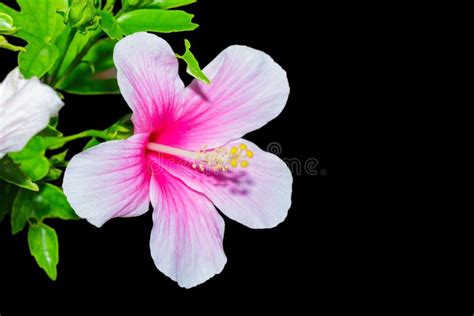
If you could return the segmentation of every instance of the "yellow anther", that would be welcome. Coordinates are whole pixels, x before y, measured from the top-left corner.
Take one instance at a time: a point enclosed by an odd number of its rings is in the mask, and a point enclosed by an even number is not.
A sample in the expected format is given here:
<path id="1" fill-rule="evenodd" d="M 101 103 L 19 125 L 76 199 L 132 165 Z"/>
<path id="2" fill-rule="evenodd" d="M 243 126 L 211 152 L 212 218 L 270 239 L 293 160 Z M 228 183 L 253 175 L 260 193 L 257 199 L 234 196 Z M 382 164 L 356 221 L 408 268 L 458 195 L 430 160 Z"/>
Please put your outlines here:
<path id="1" fill-rule="evenodd" d="M 219 147 L 208 150 L 206 145 L 204 146 L 193 154 L 193 158 L 192 167 L 201 171 L 208 170 L 216 172 L 220 171 L 225 172 L 231 168 L 235 168 L 239 167 L 246 168 L 249 166 L 249 162 L 244 160 L 244 159 L 253 157 L 254 153 L 250 150 L 249 150 L 245 144 L 239 144 L 239 145 L 228 147 Z"/>

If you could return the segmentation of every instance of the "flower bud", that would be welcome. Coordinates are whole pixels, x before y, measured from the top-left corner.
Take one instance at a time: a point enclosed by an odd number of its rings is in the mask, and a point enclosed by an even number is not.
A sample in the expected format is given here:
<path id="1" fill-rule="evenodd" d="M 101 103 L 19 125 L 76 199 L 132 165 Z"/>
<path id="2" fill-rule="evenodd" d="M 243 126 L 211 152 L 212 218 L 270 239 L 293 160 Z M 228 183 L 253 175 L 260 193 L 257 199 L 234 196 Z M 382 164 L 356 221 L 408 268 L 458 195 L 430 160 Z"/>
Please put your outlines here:
<path id="1" fill-rule="evenodd" d="M 84 32 L 88 28 L 95 23 L 96 19 L 96 5 L 95 7 L 96 0 L 72 0 L 72 2 L 66 17 L 66 22 L 71 28 L 79 30 Z"/>

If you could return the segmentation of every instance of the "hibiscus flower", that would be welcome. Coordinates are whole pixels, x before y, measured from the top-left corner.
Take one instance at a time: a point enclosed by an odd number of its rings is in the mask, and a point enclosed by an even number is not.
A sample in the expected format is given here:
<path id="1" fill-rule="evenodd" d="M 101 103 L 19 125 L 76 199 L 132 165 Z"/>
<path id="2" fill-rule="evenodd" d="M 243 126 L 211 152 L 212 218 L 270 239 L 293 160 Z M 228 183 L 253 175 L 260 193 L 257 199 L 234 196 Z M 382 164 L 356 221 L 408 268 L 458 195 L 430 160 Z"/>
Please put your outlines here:
<path id="1" fill-rule="evenodd" d="M 133 112 L 134 135 L 127 139 L 103 143 L 73 157 L 66 170 L 63 185 L 66 196 L 78 215 L 99 227 L 111 218 L 138 216 L 146 212 L 151 201 L 153 208 L 153 225 L 150 244 L 151 254 L 158 269 L 183 287 L 189 288 L 204 282 L 222 270 L 226 262 L 223 246 L 224 222 L 215 207 L 228 217 L 252 228 L 271 228 L 284 221 L 291 203 L 292 175 L 285 163 L 273 154 L 263 151 L 254 144 L 240 138 L 245 134 L 261 127 L 277 116 L 285 106 L 290 91 L 285 71 L 263 52 L 244 46 L 232 46 L 226 49 L 203 70 L 212 83 L 208 85 L 196 80 L 185 88 L 178 74 L 178 61 L 170 46 L 162 39 L 149 33 L 137 33 L 123 39 L 117 43 L 114 53 L 118 81 L 122 94 Z"/>

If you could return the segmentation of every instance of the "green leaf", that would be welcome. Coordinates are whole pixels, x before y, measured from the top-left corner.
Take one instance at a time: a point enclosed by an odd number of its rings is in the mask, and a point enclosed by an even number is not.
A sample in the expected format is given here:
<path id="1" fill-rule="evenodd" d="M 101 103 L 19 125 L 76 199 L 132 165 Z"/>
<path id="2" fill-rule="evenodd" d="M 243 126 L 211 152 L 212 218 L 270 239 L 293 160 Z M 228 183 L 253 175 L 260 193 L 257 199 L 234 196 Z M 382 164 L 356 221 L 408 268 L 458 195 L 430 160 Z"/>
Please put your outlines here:
<path id="1" fill-rule="evenodd" d="M 43 43 L 31 42 L 24 50 L 20 52 L 19 57 L 20 72 L 26 77 L 30 77 L 33 76 L 42 77 L 54 64 L 59 55 L 59 50 L 55 45 L 51 43 L 45 44 Z"/>
<path id="2" fill-rule="evenodd" d="M 6 156 L 0 160 L 0 178 L 7 182 L 26 189 L 35 191 L 39 190 L 38 186 L 34 183 L 32 181 L 21 169 L 19 165 L 14 162 L 10 157 Z"/>
<path id="3" fill-rule="evenodd" d="M 119 94 L 119 88 L 116 79 L 109 79 L 95 80 L 92 73 L 90 66 L 84 64 L 80 64 L 71 74 L 58 88 L 72 94 L 87 95 L 114 94 Z"/>
<path id="4" fill-rule="evenodd" d="M 113 139 L 126 139 L 133 134 L 133 124 L 131 121 L 131 114 L 127 114 L 121 118 L 103 132 L 107 133 Z M 101 143 L 96 137 L 90 139 L 83 149 L 84 151 L 97 145 Z"/>
<path id="5" fill-rule="evenodd" d="M 186 39 L 185 40 L 185 46 L 186 50 L 184 54 L 182 55 L 175 55 L 179 58 L 185 61 L 187 65 L 187 73 L 201 81 L 205 82 L 206 84 L 210 84 L 210 81 L 202 71 L 197 60 L 190 50 L 191 46 L 190 42 Z"/>
<path id="6" fill-rule="evenodd" d="M 30 252 L 35 259 L 37 263 L 47 274 L 52 280 L 56 280 L 57 276 L 57 270 L 56 268 L 59 261 L 59 253 L 58 249 L 59 247 L 57 234 L 55 230 L 49 226 L 43 223 L 38 223 L 40 224 L 30 226 L 28 233 L 28 241 Z"/>
<path id="7" fill-rule="evenodd" d="M 13 36 L 20 38 L 28 42 L 27 49 L 19 54 L 19 65 L 21 73 L 27 78 L 34 76 L 41 77 L 54 65 L 59 54 L 58 48 L 54 44 L 57 37 L 65 31 L 66 27 L 61 16 L 57 12 L 58 10 L 65 11 L 68 5 L 68 0 L 17 0 L 22 11 L 19 12 L 5 5 L 0 3 L 0 13 L 8 14 L 13 20 L 15 25 L 19 30 Z"/>
<path id="8" fill-rule="evenodd" d="M 105 39 L 97 42 L 89 51 L 83 59 L 81 64 L 78 65 L 59 86 L 59 88 L 70 93 L 81 94 L 115 94 L 119 93 L 119 89 L 116 78 L 116 72 L 113 61 L 113 52 L 116 42 L 115 40 Z"/>
<path id="9" fill-rule="evenodd" d="M 50 160 L 51 167 L 52 166 L 66 166 L 66 162 L 67 162 L 66 158 L 68 150 L 69 149 L 67 149 L 62 152 L 51 156 L 49 160 Z"/>
<path id="10" fill-rule="evenodd" d="M 130 137 L 133 133 L 133 124 L 131 120 L 131 114 L 127 114 L 119 119 L 119 120 L 105 130 L 104 130 L 111 138 L 115 140 L 120 139 L 126 139 Z"/>
<path id="11" fill-rule="evenodd" d="M 146 6 L 154 1 L 155 0 L 121 0 L 122 5 L 122 9 L 123 11 L 127 11 L 134 10 L 141 7 Z"/>
<path id="12" fill-rule="evenodd" d="M 108 70 L 114 68 L 113 55 L 113 51 L 117 41 L 109 39 L 104 39 L 95 43 L 88 52 L 83 59 L 83 61 L 87 62 L 93 65 L 95 72 L 98 72 Z"/>
<path id="13" fill-rule="evenodd" d="M 66 86 L 62 89 L 72 94 L 87 95 L 114 94 L 120 93 L 118 85 L 116 79 L 111 79 L 95 80 L 92 75 L 89 67 L 86 67 L 82 64 L 76 68 L 74 72 L 72 73 L 73 77 L 68 78 L 82 78 L 75 81 L 72 79 L 67 80 L 64 85 Z"/>
<path id="14" fill-rule="evenodd" d="M 32 218 L 40 222 L 46 218 L 59 218 L 65 220 L 71 220 L 79 218 L 74 211 L 68 202 L 66 197 L 60 188 L 48 183 L 40 185 L 40 191 L 36 192 L 21 190 L 16 197 L 12 209 L 11 219 L 12 233 L 15 234 L 22 231 L 27 221 Z"/>
<path id="15" fill-rule="evenodd" d="M 114 48 L 117 42 L 117 41 L 109 39 L 103 39 L 94 44 L 89 51 L 82 60 L 88 62 L 94 66 L 95 72 L 99 72 L 107 70 L 114 68 L 113 53 Z"/>
<path id="16" fill-rule="evenodd" d="M 101 17 L 100 24 L 102 28 L 107 34 L 110 38 L 115 39 L 121 39 L 123 36 L 123 32 L 120 28 L 117 21 L 113 15 L 109 12 L 105 11 L 98 11 L 99 16 Z"/>
<path id="17" fill-rule="evenodd" d="M 186 12 L 177 10 L 175 11 L 169 11 L 157 9 L 142 9 L 125 13 L 118 18 L 117 21 L 124 35 L 129 35 L 136 32 L 147 31 L 163 33 L 186 31 L 190 31 L 195 29 L 199 26 L 192 22 L 193 15 Z"/>
<path id="18" fill-rule="evenodd" d="M 19 190 L 20 189 L 16 186 L 3 182 L 0 181 L 0 222 L 2 221 L 6 214 L 8 214 L 11 212 L 13 203 L 17 194 Z"/>
<path id="19" fill-rule="evenodd" d="M 45 137 L 60 137 L 64 135 L 56 129 L 56 128 L 51 125 L 48 125 L 47 127 L 38 134 L 38 136 Z"/>
<path id="20" fill-rule="evenodd" d="M 67 161 L 66 158 L 68 150 L 66 148 L 66 150 L 58 154 L 51 156 L 49 160 L 51 168 L 52 167 L 64 167 L 67 165 Z"/>
<path id="21" fill-rule="evenodd" d="M 150 4 L 145 6 L 146 8 L 167 9 L 171 9 L 173 8 L 185 6 L 196 2 L 198 0 L 155 0 Z"/>
<path id="22" fill-rule="evenodd" d="M 50 126 L 56 129 L 59 121 L 58 118 L 59 117 L 53 117 L 50 119 L 49 126 Z M 62 99 L 64 99 L 61 94 L 60 95 Z"/>
<path id="23" fill-rule="evenodd" d="M 91 45 L 90 41 L 94 42 L 97 37 L 101 34 L 102 30 L 100 28 L 94 31 L 90 31 L 85 34 L 80 33 L 76 33 L 71 43 L 70 44 L 60 70 L 57 77 L 63 77 L 77 57 L 83 50 L 87 48 L 86 46 Z M 63 34 L 57 41 L 58 42 L 57 46 L 66 49 L 65 45 L 67 41 L 67 34 Z"/>
<path id="24" fill-rule="evenodd" d="M 53 150 L 56 149 L 60 148 L 65 145 L 65 137 L 55 137 L 53 136 L 51 137 L 47 136 L 49 137 L 44 137 L 42 138 L 45 148 Z"/>
<path id="25" fill-rule="evenodd" d="M 124 13 L 116 19 L 116 18 L 109 13 L 102 11 L 98 13 L 102 16 L 101 24 L 105 32 L 113 39 L 119 39 L 124 35 L 129 35 L 137 32 L 146 31 L 164 33 L 187 31 L 191 31 L 198 27 L 198 25 L 192 22 L 193 15 L 183 11 L 170 11 L 158 9 L 141 9 Z"/>
<path id="26" fill-rule="evenodd" d="M 33 205 L 35 218 L 40 221 L 46 218 L 59 218 L 65 220 L 79 219 L 72 208 L 68 202 L 66 197 L 61 189 L 58 187 L 48 183 L 46 183 L 41 187 L 39 192 L 31 195 L 33 198 Z"/>
<path id="27" fill-rule="evenodd" d="M 139 8 L 144 8 L 165 9 L 170 9 L 185 6 L 196 2 L 196 0 L 122 0 L 122 6 L 126 8 L 126 11 L 135 10 Z"/>
<path id="28" fill-rule="evenodd" d="M 32 191 L 23 190 L 22 188 L 17 195 L 13 203 L 11 214 L 11 222 L 12 234 L 14 235 L 23 230 L 24 227 L 29 218 L 31 218 L 34 211 L 31 205 L 32 201 L 27 200 L 32 197 L 28 193 Z"/>
<path id="29" fill-rule="evenodd" d="M 42 137 L 35 136 L 30 140 L 26 146 L 22 151 L 10 154 L 10 156 L 14 162 L 18 163 L 23 171 L 34 181 L 39 180 L 43 178 L 48 174 L 49 166 L 49 161 L 45 156 L 46 146 Z"/>
<path id="30" fill-rule="evenodd" d="M 127 114 L 122 117 L 116 122 L 108 128 L 107 129 L 106 131 L 110 133 L 118 132 L 123 133 L 130 133 L 130 135 L 133 131 L 133 124 L 131 120 L 132 115 L 131 114 Z"/>
<path id="31" fill-rule="evenodd" d="M 71 65 L 75 58 L 87 44 L 91 37 L 91 33 L 83 34 L 76 32 L 73 39 L 67 48 L 68 37 L 72 35 L 69 33 L 74 31 L 68 30 L 60 35 L 56 41 L 56 46 L 62 51 L 67 50 L 66 54 L 58 72 L 58 77 L 62 77 L 65 73 L 69 66 Z M 59 67 L 56 64 L 55 67 Z"/>
<path id="32" fill-rule="evenodd" d="M 97 138 L 94 138 L 90 139 L 83 149 L 83 151 L 84 151 L 97 145 L 101 143 Z"/>
<path id="33" fill-rule="evenodd" d="M 52 181 L 59 179 L 62 173 L 62 170 L 57 168 L 50 168 L 48 174 L 45 179 Z"/>

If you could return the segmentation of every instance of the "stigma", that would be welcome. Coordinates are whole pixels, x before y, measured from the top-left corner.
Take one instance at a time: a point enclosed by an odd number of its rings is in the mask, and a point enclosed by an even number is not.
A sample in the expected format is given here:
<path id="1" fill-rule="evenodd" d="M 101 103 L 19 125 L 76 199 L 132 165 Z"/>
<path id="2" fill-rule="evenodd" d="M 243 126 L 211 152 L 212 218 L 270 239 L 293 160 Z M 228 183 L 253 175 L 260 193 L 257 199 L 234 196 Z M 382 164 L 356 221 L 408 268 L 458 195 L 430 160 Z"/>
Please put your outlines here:
<path id="1" fill-rule="evenodd" d="M 209 150 L 206 145 L 202 146 L 200 150 L 194 151 L 190 151 L 172 147 L 170 146 L 149 142 L 147 146 L 148 150 L 171 155 L 187 159 L 192 161 L 192 168 L 197 169 L 203 172 L 206 170 L 213 171 L 221 171 L 225 172 L 231 169 L 238 168 L 249 168 L 249 162 L 253 157 L 253 152 L 244 144 L 228 147 L 224 146 L 215 148 Z"/>

